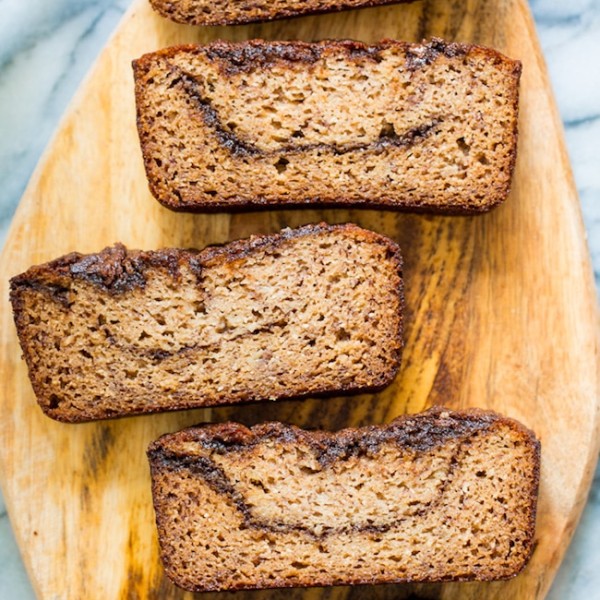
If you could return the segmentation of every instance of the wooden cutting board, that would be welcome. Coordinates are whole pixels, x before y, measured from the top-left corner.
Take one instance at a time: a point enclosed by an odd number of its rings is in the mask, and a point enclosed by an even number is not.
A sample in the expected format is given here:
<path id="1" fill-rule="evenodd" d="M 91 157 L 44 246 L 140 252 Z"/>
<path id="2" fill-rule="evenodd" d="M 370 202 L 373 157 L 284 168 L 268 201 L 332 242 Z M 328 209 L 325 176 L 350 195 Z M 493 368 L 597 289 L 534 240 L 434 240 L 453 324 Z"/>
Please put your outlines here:
<path id="1" fill-rule="evenodd" d="M 544 447 L 536 549 L 529 567 L 516 579 L 501 583 L 365 587 L 243 593 L 234 598 L 395 598 L 493 599 L 542 598 L 548 590 L 586 500 L 598 448 L 599 405 L 597 307 L 583 225 L 559 121 L 531 17 L 525 0 L 436 0 L 244 27 L 200 29 L 175 25 L 155 15 L 144 0 L 136 0 L 78 94 L 23 197 L 1 259 L 0 438 L 1 483 L 15 533 L 38 596 L 43 599 L 190 598 L 166 580 L 159 562 L 145 448 L 158 435 L 204 420 L 238 419 L 248 424 L 273 418 L 308 426 L 334 428 L 387 421 L 400 414 L 437 404 L 491 408 L 521 420 L 538 433 Z M 260 37 L 310 40 L 348 37 L 371 42 L 386 37 L 417 41 L 433 35 L 490 45 L 523 62 L 519 152 L 513 191 L 505 205 L 485 216 L 462 218 L 404 215 L 378 211 L 318 210 L 275 211 L 233 215 L 188 215 L 172 213 L 160 206 L 148 193 L 135 128 L 131 60 L 145 52 L 181 42 Z M 323 219 L 332 222 L 352 221 L 391 236 L 402 245 L 406 262 L 407 324 L 404 365 L 394 384 L 378 395 L 226 408 L 80 425 L 59 424 L 43 416 L 37 406 L 20 353 L 8 303 L 8 278 L 32 265 L 72 251 L 93 252 L 118 240 L 133 248 L 153 249 L 168 246 L 201 246 Z"/>

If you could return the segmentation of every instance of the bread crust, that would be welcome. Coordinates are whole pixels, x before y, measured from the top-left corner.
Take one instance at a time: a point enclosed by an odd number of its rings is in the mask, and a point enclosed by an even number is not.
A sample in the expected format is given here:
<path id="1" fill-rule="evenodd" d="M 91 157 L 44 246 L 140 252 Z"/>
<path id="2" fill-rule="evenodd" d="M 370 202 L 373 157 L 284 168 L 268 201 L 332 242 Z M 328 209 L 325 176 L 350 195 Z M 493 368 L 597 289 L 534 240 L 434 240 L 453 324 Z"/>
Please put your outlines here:
<path id="1" fill-rule="evenodd" d="M 221 16 L 208 15 L 204 13 L 198 14 L 191 17 L 184 17 L 177 13 L 177 1 L 155 0 L 149 0 L 154 10 L 164 17 L 181 24 L 211 26 L 241 25 L 251 23 L 258 23 L 295 17 L 331 13 L 395 4 L 408 4 L 417 0 L 363 0 L 357 5 L 347 0 L 332 2 L 332 7 L 295 9 L 281 9 L 273 12 L 269 15 L 261 16 L 258 11 L 245 11 L 235 18 L 228 18 Z"/>
<path id="2" fill-rule="evenodd" d="M 455 438 L 465 439 L 477 433 L 485 433 L 505 427 L 511 429 L 524 445 L 530 448 L 533 458 L 530 467 L 531 476 L 528 482 L 527 511 L 527 525 L 524 545 L 527 549 L 520 562 L 510 574 L 497 577 L 480 573 L 475 576 L 446 576 L 423 579 L 416 577 L 395 577 L 380 572 L 376 578 L 337 578 L 333 575 L 302 583 L 291 583 L 284 578 L 259 580 L 255 585 L 210 586 L 182 584 L 181 575 L 171 561 L 171 557 L 163 552 L 161 556 L 167 573 L 176 584 L 193 592 L 294 587 L 312 587 L 334 585 L 369 585 L 385 583 L 488 581 L 513 578 L 521 572 L 528 562 L 534 549 L 534 541 L 540 473 L 541 445 L 533 432 L 519 422 L 491 411 L 473 408 L 456 411 L 441 407 L 433 407 L 423 413 L 400 416 L 387 425 L 343 429 L 336 432 L 301 429 L 295 426 L 274 422 L 260 424 L 249 428 L 237 423 L 203 424 L 174 433 L 164 435 L 150 444 L 147 453 L 153 477 L 153 496 L 158 530 L 161 539 L 168 534 L 169 523 L 163 511 L 163 500 L 168 491 L 159 484 L 160 475 L 168 471 L 199 468 L 194 455 L 185 454 L 190 445 L 199 445 L 218 454 L 251 451 L 263 444 L 289 443 L 310 447 L 324 469 L 330 468 L 336 461 L 375 452 L 379 445 L 391 440 L 399 446 L 416 453 L 432 450 Z M 219 490 L 227 496 L 229 490 Z M 246 526 L 253 527 L 252 523 L 247 521 Z"/>
<path id="3" fill-rule="evenodd" d="M 515 167 L 518 130 L 519 83 L 522 67 L 519 61 L 512 60 L 492 49 L 483 46 L 444 41 L 439 37 L 418 44 L 386 39 L 376 44 L 368 44 L 351 40 L 328 40 L 317 42 L 251 40 L 243 42 L 216 41 L 205 45 L 180 45 L 146 54 L 133 62 L 137 116 L 137 125 L 145 168 L 151 193 L 164 206 L 177 212 L 209 213 L 222 211 L 235 212 L 271 209 L 275 207 L 301 208 L 315 205 L 324 208 L 347 207 L 455 215 L 474 215 L 486 212 L 502 203 L 510 192 L 512 176 Z M 209 199 L 200 189 L 183 200 L 175 184 L 166 185 L 160 168 L 155 163 L 151 152 L 152 136 L 147 126 L 147 117 L 144 113 L 144 82 L 158 60 L 170 59 L 181 54 L 203 56 L 215 63 L 224 79 L 277 65 L 304 65 L 308 68 L 323 57 L 341 55 L 360 64 L 366 61 L 378 61 L 382 52 L 391 48 L 407 53 L 406 69 L 419 70 L 434 62 L 439 55 L 449 58 L 468 56 L 487 60 L 504 73 L 511 104 L 515 117 L 507 134 L 507 144 L 511 149 L 506 169 L 508 177 L 500 183 L 495 182 L 486 188 L 486 202 L 474 205 L 467 197 L 444 205 L 431 196 L 414 201 L 409 195 L 399 199 L 397 194 L 382 189 L 373 197 L 357 199 L 340 193 L 335 199 L 324 197 L 306 187 L 294 197 L 275 200 L 271 197 L 257 193 L 250 196 L 234 192 L 223 195 L 217 188 Z M 255 150 L 244 148 L 233 134 L 226 133 L 220 144 L 251 159 Z M 427 135 L 415 130 L 416 137 Z M 214 123 L 207 121 L 207 126 L 213 127 Z"/>

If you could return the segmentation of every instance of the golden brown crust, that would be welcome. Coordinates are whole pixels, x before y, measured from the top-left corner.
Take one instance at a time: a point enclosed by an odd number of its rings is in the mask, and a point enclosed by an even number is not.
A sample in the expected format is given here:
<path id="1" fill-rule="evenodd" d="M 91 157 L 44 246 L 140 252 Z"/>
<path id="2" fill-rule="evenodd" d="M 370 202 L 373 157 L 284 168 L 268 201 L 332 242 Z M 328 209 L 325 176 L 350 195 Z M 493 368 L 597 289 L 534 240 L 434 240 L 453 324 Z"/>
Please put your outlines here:
<path id="1" fill-rule="evenodd" d="M 388 425 L 346 429 L 336 432 L 308 431 L 279 423 L 266 423 L 249 428 L 236 423 L 208 424 L 165 435 L 150 445 L 148 452 L 153 478 L 153 493 L 159 537 L 163 543 L 162 556 L 168 574 L 176 584 L 192 591 L 214 591 L 228 589 L 256 589 L 276 587 L 309 587 L 327 585 L 347 585 L 385 583 L 460 581 L 488 581 L 514 577 L 525 567 L 533 551 L 540 462 L 540 445 L 534 433 L 515 420 L 501 416 L 493 412 L 475 409 L 456 411 L 435 407 L 423 413 L 400 417 Z M 195 478 L 204 479 L 226 503 L 232 502 L 245 516 L 245 527 L 269 531 L 275 536 L 294 531 L 279 524 L 274 530 L 266 523 L 255 521 L 240 496 L 208 456 L 245 455 L 249 453 L 258 457 L 265 448 L 280 447 L 297 447 L 311 449 L 316 461 L 324 471 L 335 470 L 337 463 L 356 459 L 362 456 L 377 457 L 381 448 L 393 443 L 413 457 L 435 452 L 454 442 L 469 446 L 476 438 L 506 436 L 506 430 L 511 440 L 526 449 L 527 465 L 520 465 L 526 475 L 520 484 L 526 488 L 525 506 L 519 506 L 520 523 L 526 523 L 526 531 L 520 531 L 519 556 L 512 559 L 510 569 L 499 558 L 497 571 L 487 565 L 472 568 L 468 574 L 448 571 L 424 578 L 416 572 L 407 572 L 403 576 L 375 569 L 372 576 L 357 576 L 333 569 L 312 579 L 259 578 L 253 583 L 224 585 L 222 580 L 195 585 L 173 557 L 172 522 L 167 515 L 170 490 L 167 481 L 176 481 L 190 473 Z M 372 534 L 383 533 L 389 530 L 368 526 L 364 530 L 353 528 L 356 534 L 363 530 L 365 549 Z M 337 532 L 330 528 L 314 539 L 321 542 Z M 482 462 L 491 470 L 494 466 L 492 457 L 481 457 Z M 416 489 L 422 483 L 414 481 Z M 298 535 L 308 535 L 304 532 L 298 530 Z M 197 511 L 206 510 L 199 505 Z M 487 498 L 479 498 L 485 504 Z M 514 500 L 505 498 L 509 504 Z M 249 463 L 244 460 L 246 470 Z"/>
<path id="2" fill-rule="evenodd" d="M 399 245 L 389 238 L 351 223 L 330 225 L 323 222 L 301 226 L 295 229 L 287 228 L 276 234 L 254 235 L 246 239 L 208 246 L 202 250 L 172 248 L 150 251 L 127 249 L 121 242 L 106 248 L 98 253 L 85 255 L 77 252 L 73 252 L 43 264 L 33 266 L 23 273 L 10 279 L 11 302 L 18 300 L 19 288 L 42 287 L 55 288 L 69 283 L 72 278 L 84 279 L 112 293 L 122 293 L 145 284 L 144 272 L 148 269 L 166 268 L 174 278 L 178 278 L 183 264 L 187 265 L 200 277 L 203 269 L 237 261 L 246 257 L 256 250 L 267 247 L 276 247 L 292 239 L 327 232 L 348 232 L 368 242 L 385 246 L 389 251 L 389 256 L 397 265 L 398 272 L 402 271 L 402 260 Z"/>
<path id="3" fill-rule="evenodd" d="M 204 293 L 203 277 L 224 269 L 226 273 L 234 273 L 238 265 L 264 251 L 272 254 L 289 242 L 317 239 L 322 235 L 340 236 L 344 239 L 360 240 L 378 251 L 398 276 L 398 286 L 393 292 L 401 313 L 403 305 L 403 293 L 401 275 L 402 263 L 398 246 L 390 239 L 351 224 L 330 226 L 322 222 L 293 230 L 287 229 L 278 234 L 257 236 L 220 246 L 209 247 L 200 252 L 194 250 L 170 249 L 148 252 L 129 250 L 119 244 L 92 255 L 70 254 L 46 264 L 30 268 L 27 272 L 12 278 L 10 295 L 17 331 L 35 393 L 44 412 L 55 419 L 67 422 L 79 422 L 102 418 L 265 400 L 327 395 L 340 392 L 356 393 L 380 389 L 390 383 L 399 368 L 402 348 L 402 314 L 395 316 L 396 327 L 384 340 L 391 354 L 382 368 L 366 367 L 364 382 L 339 379 L 317 389 L 309 380 L 293 389 L 282 389 L 270 394 L 268 385 L 258 388 L 259 381 L 229 397 L 226 389 L 213 393 L 207 388 L 190 388 L 191 383 L 175 383 L 163 392 L 156 391 L 164 364 L 177 364 L 204 348 L 192 333 L 191 341 L 173 347 L 131 345 L 132 341 L 120 342 L 115 330 L 121 325 L 98 324 L 96 317 L 90 318 L 76 330 L 91 331 L 100 336 L 97 348 L 91 343 L 78 350 L 68 347 L 55 353 L 65 373 L 75 367 L 81 378 L 89 377 L 86 388 L 90 389 L 96 373 L 84 359 L 98 363 L 106 349 L 106 368 L 114 381 L 87 400 L 83 397 L 77 407 L 67 398 L 61 387 L 75 385 L 73 375 L 56 381 L 56 368 L 47 367 L 49 349 L 47 339 L 51 339 L 56 331 L 47 329 L 41 322 L 49 309 L 57 312 L 57 328 L 66 327 L 73 302 L 84 293 L 96 295 L 99 302 L 114 305 L 113 312 L 121 303 L 136 302 L 147 310 L 152 300 L 144 296 L 148 280 L 163 272 L 173 290 L 195 289 L 194 294 Z M 144 362 L 152 382 L 136 387 L 136 380 L 120 374 L 128 352 L 133 352 L 134 363 Z M 114 365 L 110 366 L 110 352 L 114 352 Z M 167 378 L 174 366 L 165 366 Z M 272 326 L 282 328 L 277 319 Z M 134 311 L 132 325 L 139 315 Z M 267 321 L 263 328 L 267 332 L 270 326 Z M 80 293 L 73 297 L 74 288 Z M 183 326 L 177 317 L 178 328 Z M 54 343 L 61 346 L 58 337 Z"/>
<path id="4" fill-rule="evenodd" d="M 403 446 L 419 452 L 431 449 L 453 438 L 467 436 L 479 431 L 502 425 L 517 431 L 527 443 L 540 447 L 533 431 L 514 419 L 500 415 L 494 411 L 477 408 L 450 410 L 444 407 L 434 406 L 421 413 L 398 416 L 387 425 L 371 425 L 360 427 L 349 427 L 338 431 L 310 430 L 279 422 L 265 422 L 248 427 L 240 423 L 232 422 L 207 423 L 187 428 L 178 432 L 165 434 L 150 444 L 148 454 L 157 466 L 169 452 L 172 461 L 181 452 L 182 458 L 187 455 L 181 449 L 182 445 L 192 442 L 219 452 L 238 452 L 253 448 L 267 441 L 282 441 L 303 443 L 313 448 L 320 464 L 325 465 L 348 457 L 350 453 L 371 453 L 377 446 L 390 439 Z M 539 468 L 535 480 L 539 484 Z"/>
<path id="5" fill-rule="evenodd" d="M 133 62 L 138 128 L 151 193 L 165 206 L 176 211 L 201 212 L 258 210 L 278 206 L 297 208 L 316 204 L 323 207 L 338 207 L 351 206 L 448 214 L 475 214 L 487 211 L 502 202 L 508 194 L 516 157 L 518 92 L 521 64 L 505 57 L 492 49 L 474 45 L 447 42 L 436 38 L 418 45 L 388 39 L 372 45 L 346 40 L 315 42 L 271 42 L 256 40 L 238 43 L 219 41 L 206 45 L 177 46 L 146 55 Z M 216 178 L 213 185 L 195 183 L 192 188 L 172 176 L 167 177 L 156 155 L 156 133 L 151 131 L 154 118 L 146 101 L 147 85 L 161 69 L 160 63 L 170 64 L 173 59 L 184 56 L 193 62 L 195 57 L 212 63 L 224 79 L 272 68 L 298 68 L 302 64 L 307 69 L 327 57 L 344 56 L 346 60 L 355 61 L 357 66 L 381 60 L 382 53 L 390 49 L 406 53 L 405 70 L 416 72 L 435 62 L 440 56 L 462 63 L 462 57 L 485 62 L 504 74 L 503 89 L 498 92 L 505 95 L 513 113 L 501 144 L 508 157 L 500 176 L 473 186 L 484 199 L 473 200 L 468 192 L 448 196 L 448 201 L 441 202 L 439 193 L 406 192 L 389 185 L 370 192 L 366 198 L 359 188 L 337 193 L 311 188 L 309 181 L 296 191 L 288 190 L 284 197 L 273 189 L 258 187 L 252 192 L 241 191 L 237 187 L 225 192 Z M 197 101 L 208 131 L 213 129 L 224 152 L 231 152 L 233 158 L 239 155 L 251 162 L 267 155 L 257 147 L 243 142 L 234 131 L 227 130 L 210 101 L 199 94 L 196 80 L 189 73 L 178 71 L 177 81 L 182 81 L 186 92 Z M 369 151 L 381 152 L 393 145 L 411 147 L 437 132 L 439 122 L 435 119 L 401 133 L 395 139 L 381 138 Z M 298 152 L 306 152 L 312 146 L 304 144 L 297 147 L 292 143 L 273 153 L 273 162 L 281 155 L 287 165 L 286 153 L 300 160 Z M 343 151 L 359 151 L 362 146 L 358 145 Z M 324 144 L 323 151 L 338 151 Z M 207 186 L 215 188 L 206 192 L 202 188 Z M 336 189 L 335 178 L 331 188 Z"/>
<path id="6" fill-rule="evenodd" d="M 345 10 L 414 2 L 415 0 L 334 0 L 327 3 L 310 1 L 305 2 L 303 6 L 298 8 L 282 7 L 268 12 L 258 9 L 253 9 L 247 5 L 234 16 L 226 16 L 217 12 L 211 12 L 183 10 L 180 3 L 176 0 L 150 0 L 151 5 L 161 16 L 182 24 L 210 26 L 221 25 L 236 25 L 250 23 L 256 23 L 287 18 L 336 12 L 340 12 Z"/>
<path id="7" fill-rule="evenodd" d="M 368 44 L 355 40 L 335 39 L 323 40 L 318 42 L 290 41 L 273 41 L 261 39 L 255 39 L 239 42 L 219 40 L 206 44 L 180 44 L 145 54 L 131 62 L 135 71 L 139 70 L 140 74 L 151 67 L 156 58 L 172 58 L 183 52 L 198 55 L 205 55 L 214 61 L 221 61 L 224 74 L 234 74 L 241 71 L 248 72 L 281 63 L 295 64 L 302 63 L 308 65 L 316 62 L 325 56 L 335 56 L 342 54 L 358 62 L 368 59 L 379 62 L 383 51 L 392 48 L 401 50 L 408 53 L 409 68 L 418 69 L 431 63 L 440 55 L 452 58 L 468 55 L 480 55 L 495 64 L 501 65 L 518 77 L 522 67 L 520 61 L 510 59 L 492 48 L 480 45 L 446 41 L 441 38 L 434 37 L 419 43 L 415 43 L 385 38 L 378 43 Z"/>

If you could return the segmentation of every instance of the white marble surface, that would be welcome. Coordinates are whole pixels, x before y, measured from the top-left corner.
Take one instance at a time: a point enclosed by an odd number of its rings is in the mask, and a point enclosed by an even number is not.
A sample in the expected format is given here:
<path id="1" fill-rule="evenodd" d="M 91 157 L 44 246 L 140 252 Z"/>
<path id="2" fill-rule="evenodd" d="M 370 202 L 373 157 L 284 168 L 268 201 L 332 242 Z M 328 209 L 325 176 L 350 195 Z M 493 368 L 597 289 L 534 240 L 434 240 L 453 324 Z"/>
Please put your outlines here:
<path id="1" fill-rule="evenodd" d="M 5 234 L 21 194 L 68 101 L 130 2 L 121 0 L 0 0 L 0 181 L 0 244 L 4 243 Z M 598 284 L 600 280 L 600 124 L 600 0 L 532 0 L 531 5 L 550 71 L 559 107 L 566 129 L 567 141 L 582 205 Z M 600 474 L 599 470 L 582 519 L 566 558 L 549 595 L 550 600 L 600 598 L 600 554 L 597 550 L 597 541 L 600 537 Z M 0 496 L 0 599 L 28 600 L 34 596 L 20 559 L 3 502 Z"/>

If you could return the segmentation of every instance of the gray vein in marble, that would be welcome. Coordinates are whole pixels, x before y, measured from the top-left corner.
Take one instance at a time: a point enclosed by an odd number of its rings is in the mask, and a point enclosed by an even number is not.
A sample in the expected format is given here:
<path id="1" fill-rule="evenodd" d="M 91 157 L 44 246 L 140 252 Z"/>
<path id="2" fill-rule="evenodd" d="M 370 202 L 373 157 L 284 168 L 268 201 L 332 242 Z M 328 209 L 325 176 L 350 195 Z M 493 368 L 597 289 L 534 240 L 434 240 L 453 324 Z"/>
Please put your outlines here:
<path id="1" fill-rule="evenodd" d="M 77 67 L 77 58 L 83 45 L 93 34 L 98 26 L 105 17 L 107 13 L 103 12 L 95 16 L 95 17 L 81 34 L 76 37 L 73 44 L 73 50 L 67 55 L 67 64 L 49 92 L 50 98 L 54 98 L 59 95 L 64 86 L 68 85 L 68 81 L 70 78 L 70 73 L 72 69 Z"/>
<path id="2" fill-rule="evenodd" d="M 0 7 L 4 16 L 0 24 L 0 39 L 2 39 L 2 46 L 0 50 L 0 70 L 16 56 L 23 51 L 29 50 L 45 38 L 54 33 L 57 24 L 69 21 L 91 7 L 100 10 L 107 2 L 100 0 L 80 0 L 75 3 L 68 0 L 57 0 L 50 2 L 43 0 L 0 0 Z M 27 28 L 22 27 L 26 22 Z"/>
<path id="3" fill-rule="evenodd" d="M 569 24 L 575 22 L 580 22 L 585 20 L 597 9 L 599 5 L 597 0 L 571 0 L 568 2 L 557 0 L 531 0 L 530 5 L 537 25 L 548 22 Z"/>
<path id="4" fill-rule="evenodd" d="M 589 125 L 597 121 L 600 117 L 600 113 L 595 114 L 572 120 L 565 120 L 564 123 L 565 128 L 579 127 L 583 125 Z"/>
<path id="5" fill-rule="evenodd" d="M 54 10 L 41 10 L 50 20 L 42 28 L 37 19 L 21 22 L 20 29 L 26 24 L 28 42 L 20 44 L 18 53 L 8 60 L 0 71 L 0 114 L 11 134 L 0 138 L 0 164 L 4 165 L 0 177 L 0 187 L 3 191 L 0 201 L 0 239 L 3 239 L 19 199 L 40 155 L 47 144 L 60 116 L 64 112 L 69 100 L 98 53 L 99 48 L 112 32 L 129 3 L 125 0 L 84 2 L 76 8 L 67 8 L 75 3 L 62 0 Z M 7 25 L 0 27 L 0 41 L 2 31 Z M 24 5 L 34 0 L 25 0 Z M 17 23 L 12 26 L 19 30 Z"/>

